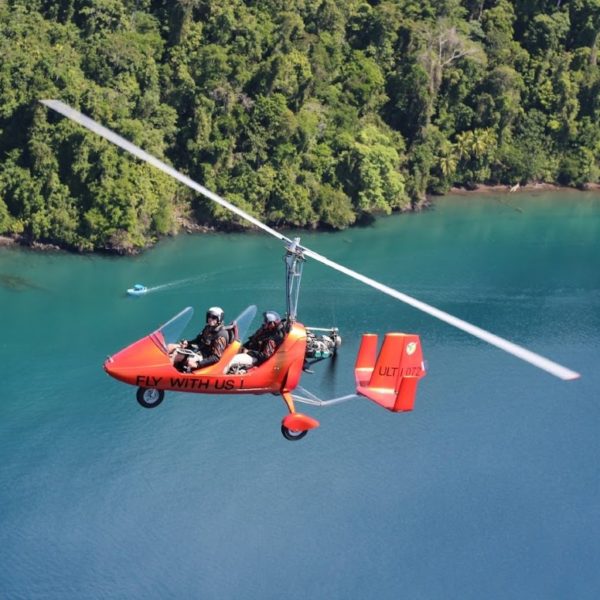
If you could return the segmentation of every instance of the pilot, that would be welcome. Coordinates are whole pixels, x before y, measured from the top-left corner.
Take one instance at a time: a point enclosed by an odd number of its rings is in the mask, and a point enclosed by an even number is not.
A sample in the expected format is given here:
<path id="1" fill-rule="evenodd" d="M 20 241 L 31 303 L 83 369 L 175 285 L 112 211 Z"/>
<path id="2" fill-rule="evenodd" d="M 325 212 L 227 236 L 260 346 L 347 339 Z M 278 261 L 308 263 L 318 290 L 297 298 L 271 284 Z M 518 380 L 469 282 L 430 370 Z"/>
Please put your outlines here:
<path id="1" fill-rule="evenodd" d="M 261 364 L 274 354 L 283 341 L 285 336 L 284 327 L 280 315 L 275 311 L 270 310 L 263 313 L 263 323 L 259 329 L 255 332 L 241 348 L 239 353 L 232 359 L 226 371 L 230 373 L 235 373 Z"/>
<path id="2" fill-rule="evenodd" d="M 229 342 L 229 336 L 223 324 L 224 312 L 221 307 L 212 307 L 207 310 L 206 317 L 206 327 L 192 340 L 183 340 L 178 344 L 170 344 L 168 348 L 169 354 L 172 358 L 173 365 L 179 370 L 188 372 L 215 364 L 220 360 Z M 177 352 L 180 348 L 191 350 L 192 354 Z"/>

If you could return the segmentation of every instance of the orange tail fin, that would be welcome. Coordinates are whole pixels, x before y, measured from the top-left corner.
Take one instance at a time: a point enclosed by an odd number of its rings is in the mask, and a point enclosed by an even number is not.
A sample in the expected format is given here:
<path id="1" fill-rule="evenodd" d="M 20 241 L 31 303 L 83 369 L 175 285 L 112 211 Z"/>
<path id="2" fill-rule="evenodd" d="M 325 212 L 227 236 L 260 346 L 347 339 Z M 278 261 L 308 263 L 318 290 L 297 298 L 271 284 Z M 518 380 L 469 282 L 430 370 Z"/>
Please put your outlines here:
<path id="1" fill-rule="evenodd" d="M 359 350 L 355 367 L 355 373 L 357 393 L 363 395 L 392 412 L 409 411 L 413 409 L 417 387 L 419 379 L 425 375 L 421 345 L 419 336 L 414 334 L 387 333 L 379 354 L 376 359 L 377 341 L 377 336 L 372 334 L 364 334 Z"/>

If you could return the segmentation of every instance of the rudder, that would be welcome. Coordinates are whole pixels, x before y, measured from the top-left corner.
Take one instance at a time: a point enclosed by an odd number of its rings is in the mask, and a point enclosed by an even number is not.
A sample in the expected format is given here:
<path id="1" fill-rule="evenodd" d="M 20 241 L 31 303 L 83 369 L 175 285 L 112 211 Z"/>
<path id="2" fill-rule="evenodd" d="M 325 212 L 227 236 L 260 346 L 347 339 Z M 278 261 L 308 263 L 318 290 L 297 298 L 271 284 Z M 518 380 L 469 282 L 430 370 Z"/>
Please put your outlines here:
<path id="1" fill-rule="evenodd" d="M 357 385 L 357 392 L 365 396 L 388 410 L 395 412 L 409 411 L 413 409 L 419 379 L 425 375 L 420 338 L 415 334 L 388 333 L 385 337 L 383 344 L 370 373 L 368 384 L 364 367 L 359 371 L 359 359 L 355 370 Z M 363 336 L 362 352 L 365 340 Z M 377 340 L 375 336 L 375 346 Z"/>
<path id="2" fill-rule="evenodd" d="M 366 385 L 369 381 L 375 365 L 377 354 L 378 335 L 365 333 L 362 337 L 355 365 L 355 371 L 356 387 Z"/>

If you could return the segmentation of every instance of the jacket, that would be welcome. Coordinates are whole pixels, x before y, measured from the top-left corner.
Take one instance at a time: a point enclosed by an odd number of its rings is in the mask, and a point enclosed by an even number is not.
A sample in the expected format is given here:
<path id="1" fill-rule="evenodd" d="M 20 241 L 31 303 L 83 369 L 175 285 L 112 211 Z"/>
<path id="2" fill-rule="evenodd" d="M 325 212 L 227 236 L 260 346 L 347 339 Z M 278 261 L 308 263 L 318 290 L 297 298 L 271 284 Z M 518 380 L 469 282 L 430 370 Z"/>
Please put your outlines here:
<path id="1" fill-rule="evenodd" d="M 274 354 L 283 341 L 285 336 L 281 323 L 274 329 L 269 329 L 264 325 L 253 334 L 244 346 L 248 351 L 249 355 L 256 359 L 256 364 L 258 365 L 264 362 Z"/>
<path id="2" fill-rule="evenodd" d="M 204 328 L 193 340 L 189 341 L 189 345 L 193 347 L 197 347 L 197 351 L 204 357 L 198 364 L 198 368 L 206 367 L 216 363 L 220 360 L 229 342 L 229 337 L 223 325 L 219 325 L 215 328 L 207 324 Z"/>

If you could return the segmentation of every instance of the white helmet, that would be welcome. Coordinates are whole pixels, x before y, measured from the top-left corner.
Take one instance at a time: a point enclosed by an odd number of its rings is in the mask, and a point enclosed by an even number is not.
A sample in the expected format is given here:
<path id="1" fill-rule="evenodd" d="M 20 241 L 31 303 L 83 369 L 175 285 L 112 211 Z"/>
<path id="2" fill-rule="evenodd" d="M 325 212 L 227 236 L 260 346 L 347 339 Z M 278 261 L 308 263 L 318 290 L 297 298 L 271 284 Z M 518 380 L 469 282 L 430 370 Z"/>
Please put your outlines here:
<path id="1" fill-rule="evenodd" d="M 224 317 L 224 312 L 222 308 L 216 306 L 208 309 L 206 315 L 206 321 L 208 322 L 209 317 L 216 318 L 219 325 L 222 324 Z"/>
<path id="2" fill-rule="evenodd" d="M 281 318 L 280 315 L 276 311 L 270 310 L 263 313 L 263 317 L 264 321 L 265 324 L 274 323 L 278 326 L 281 322 Z"/>

